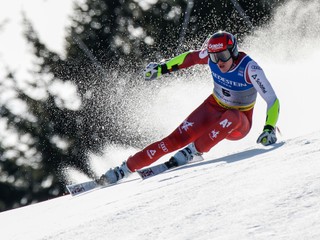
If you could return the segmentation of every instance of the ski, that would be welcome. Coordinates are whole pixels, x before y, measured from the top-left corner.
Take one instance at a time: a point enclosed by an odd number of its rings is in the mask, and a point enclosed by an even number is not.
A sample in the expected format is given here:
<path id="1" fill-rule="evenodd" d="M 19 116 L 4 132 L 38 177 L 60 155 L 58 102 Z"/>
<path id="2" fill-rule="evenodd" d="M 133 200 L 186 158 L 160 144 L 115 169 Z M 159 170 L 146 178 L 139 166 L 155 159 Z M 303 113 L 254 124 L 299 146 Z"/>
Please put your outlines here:
<path id="1" fill-rule="evenodd" d="M 168 165 L 169 161 L 163 163 L 153 166 L 149 167 L 139 170 L 137 170 L 137 172 L 143 180 L 157 175 L 162 173 L 174 167 L 175 166 Z"/>
<path id="2" fill-rule="evenodd" d="M 141 169 L 142 170 L 137 170 L 137 172 L 143 180 L 160 174 L 174 168 L 179 167 L 179 166 L 176 161 L 172 156 L 169 160 L 163 163 L 161 163 L 157 165 Z M 203 159 L 200 155 L 199 157 L 195 157 L 192 161 L 188 162 L 187 164 L 198 162 L 203 160 Z M 182 164 L 181 166 L 183 166 Z"/>
<path id="3" fill-rule="evenodd" d="M 105 186 L 106 185 L 100 184 L 99 184 L 97 180 L 93 180 L 85 182 L 76 184 L 66 185 L 66 187 L 69 193 L 73 196 L 75 196 L 92 190 L 95 189 Z"/>
<path id="4" fill-rule="evenodd" d="M 185 165 L 178 165 L 176 161 L 172 156 L 169 160 L 163 163 L 153 166 L 138 170 L 137 171 L 137 172 L 142 179 L 143 180 L 158 175 L 171 169 L 179 167 Z M 72 196 L 76 196 L 93 190 L 102 188 L 107 186 L 111 186 L 117 184 L 117 183 L 113 184 L 109 184 L 103 183 L 97 179 L 98 180 L 91 180 L 86 182 L 74 184 L 66 185 L 66 187 L 68 191 Z M 203 160 L 202 156 L 198 156 L 193 159 L 189 162 L 187 164 L 198 162 Z"/>

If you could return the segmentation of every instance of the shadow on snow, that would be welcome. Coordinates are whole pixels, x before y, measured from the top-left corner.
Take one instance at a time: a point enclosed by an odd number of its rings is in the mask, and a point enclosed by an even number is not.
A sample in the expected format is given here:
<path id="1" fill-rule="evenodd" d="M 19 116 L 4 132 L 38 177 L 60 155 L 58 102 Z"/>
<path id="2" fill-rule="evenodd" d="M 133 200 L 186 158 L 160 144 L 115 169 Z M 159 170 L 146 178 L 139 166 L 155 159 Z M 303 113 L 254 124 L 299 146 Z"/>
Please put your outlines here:
<path id="1" fill-rule="evenodd" d="M 268 147 L 269 148 L 257 149 L 250 149 L 245 151 L 239 152 L 229 155 L 219 158 L 211 160 L 203 161 L 189 165 L 183 166 L 177 169 L 173 169 L 172 171 L 176 171 L 177 170 L 191 168 L 205 165 L 210 164 L 212 164 L 220 162 L 231 163 L 240 161 L 248 159 L 274 150 L 277 149 L 285 144 L 285 142 L 280 142 Z"/>

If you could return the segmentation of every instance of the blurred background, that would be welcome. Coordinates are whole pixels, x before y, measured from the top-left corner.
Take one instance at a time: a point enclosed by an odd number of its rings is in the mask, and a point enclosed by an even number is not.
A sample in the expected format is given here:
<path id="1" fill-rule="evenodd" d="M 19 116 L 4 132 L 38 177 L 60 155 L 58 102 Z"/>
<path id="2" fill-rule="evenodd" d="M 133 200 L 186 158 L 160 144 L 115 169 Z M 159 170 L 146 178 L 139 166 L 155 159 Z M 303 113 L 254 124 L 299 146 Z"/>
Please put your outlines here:
<path id="1" fill-rule="evenodd" d="M 0 211 L 6 210 L 65 195 L 65 184 L 70 183 L 69 171 L 76 171 L 89 178 L 98 176 L 107 169 L 93 166 L 93 159 L 98 158 L 104 162 L 116 157 L 118 161 L 123 161 L 124 155 L 117 155 L 121 151 L 125 151 L 126 156 L 167 134 L 195 107 L 212 91 L 212 82 L 209 71 L 203 71 L 202 66 L 150 83 L 144 81 L 142 71 L 148 62 L 170 58 L 190 49 L 199 49 L 209 34 L 219 30 L 225 30 L 235 34 L 245 50 L 262 43 L 269 47 L 273 42 L 263 42 L 262 38 L 255 39 L 255 35 L 274 34 L 274 38 L 281 39 L 281 21 L 269 32 L 260 30 L 270 28 L 270 23 L 288 13 L 288 8 L 283 8 L 286 1 L 276 0 L 93 0 L 13 0 L 1 2 L 0 35 L 0 197 Z M 304 1 L 291 1 L 288 23 L 293 22 Z M 183 95 L 191 98 L 190 102 L 177 104 Z M 192 96 L 199 91 L 199 100 L 192 100 Z M 166 105 L 168 97 L 173 106 Z M 317 5 L 317 1 L 305 1 Z M 306 27 L 304 34 L 309 34 Z M 270 53 L 270 48 L 263 53 Z"/>

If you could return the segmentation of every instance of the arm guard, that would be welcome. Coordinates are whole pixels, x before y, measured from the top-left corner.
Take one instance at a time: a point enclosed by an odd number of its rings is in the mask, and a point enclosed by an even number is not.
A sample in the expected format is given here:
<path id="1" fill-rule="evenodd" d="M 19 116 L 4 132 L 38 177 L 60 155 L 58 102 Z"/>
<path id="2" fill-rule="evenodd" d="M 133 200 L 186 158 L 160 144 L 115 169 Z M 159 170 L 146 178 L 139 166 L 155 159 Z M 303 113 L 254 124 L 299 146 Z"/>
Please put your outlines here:
<path id="1" fill-rule="evenodd" d="M 274 128 L 278 120 L 279 112 L 280 108 L 280 104 L 278 99 L 276 99 L 272 106 L 267 110 L 267 116 L 265 126 L 272 126 Z"/>
<path id="2" fill-rule="evenodd" d="M 173 71 L 175 71 L 179 70 L 179 66 L 183 64 L 187 56 L 191 51 L 190 51 L 183 53 L 171 59 L 166 62 L 161 64 L 161 67 L 158 72 L 158 75 L 169 73 Z"/>

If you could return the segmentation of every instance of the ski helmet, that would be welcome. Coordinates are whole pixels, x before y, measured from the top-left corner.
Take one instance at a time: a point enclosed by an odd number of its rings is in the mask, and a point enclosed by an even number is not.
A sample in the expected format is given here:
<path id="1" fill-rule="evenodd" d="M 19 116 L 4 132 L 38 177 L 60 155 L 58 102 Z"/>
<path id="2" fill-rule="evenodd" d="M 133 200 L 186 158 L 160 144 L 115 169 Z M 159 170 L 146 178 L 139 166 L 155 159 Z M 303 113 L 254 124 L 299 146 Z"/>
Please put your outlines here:
<path id="1" fill-rule="evenodd" d="M 236 59 L 238 56 L 238 50 L 236 38 L 230 33 L 224 31 L 220 31 L 218 32 L 213 34 L 209 39 L 207 45 L 207 50 L 209 54 L 212 61 L 216 63 L 220 60 L 224 62 L 225 62 L 231 58 Z"/>

